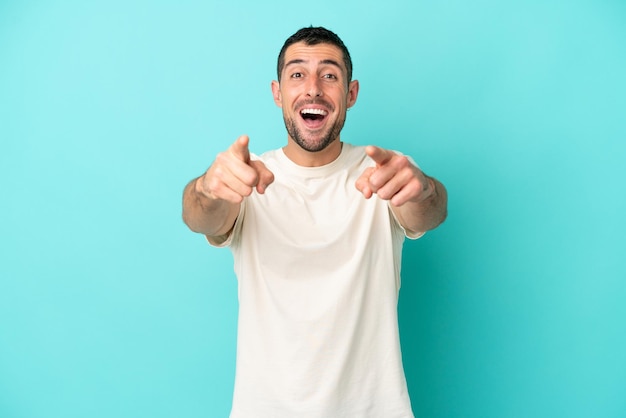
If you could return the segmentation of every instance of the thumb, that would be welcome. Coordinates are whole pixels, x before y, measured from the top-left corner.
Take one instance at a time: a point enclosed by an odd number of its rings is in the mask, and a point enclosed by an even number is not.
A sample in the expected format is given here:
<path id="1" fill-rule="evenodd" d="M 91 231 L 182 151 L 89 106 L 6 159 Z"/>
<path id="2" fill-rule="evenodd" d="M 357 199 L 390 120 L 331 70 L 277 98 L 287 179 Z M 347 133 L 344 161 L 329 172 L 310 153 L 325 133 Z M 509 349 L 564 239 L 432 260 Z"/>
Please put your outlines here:
<path id="1" fill-rule="evenodd" d="M 262 161 L 258 160 L 252 160 L 249 165 L 256 170 L 258 177 L 258 182 L 256 186 L 258 192 L 262 194 L 264 193 L 268 186 L 274 182 L 274 175 L 272 171 L 268 169 Z"/>
<path id="2" fill-rule="evenodd" d="M 242 135 L 229 147 L 229 152 L 238 159 L 248 164 L 250 160 L 250 155 L 248 146 L 249 144 L 249 137 L 246 135 Z"/>

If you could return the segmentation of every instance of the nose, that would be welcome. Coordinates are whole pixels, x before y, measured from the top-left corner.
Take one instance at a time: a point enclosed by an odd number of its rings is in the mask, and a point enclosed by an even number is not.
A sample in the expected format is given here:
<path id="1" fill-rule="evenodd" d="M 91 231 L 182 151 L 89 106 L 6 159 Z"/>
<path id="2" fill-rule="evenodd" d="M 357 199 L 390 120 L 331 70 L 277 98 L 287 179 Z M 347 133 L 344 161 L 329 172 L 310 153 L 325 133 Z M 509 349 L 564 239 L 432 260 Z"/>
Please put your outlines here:
<path id="1" fill-rule="evenodd" d="M 321 80 L 315 77 L 312 77 L 309 81 L 309 83 L 307 87 L 307 95 L 311 97 L 319 97 L 323 95 L 323 92 L 321 86 Z"/>

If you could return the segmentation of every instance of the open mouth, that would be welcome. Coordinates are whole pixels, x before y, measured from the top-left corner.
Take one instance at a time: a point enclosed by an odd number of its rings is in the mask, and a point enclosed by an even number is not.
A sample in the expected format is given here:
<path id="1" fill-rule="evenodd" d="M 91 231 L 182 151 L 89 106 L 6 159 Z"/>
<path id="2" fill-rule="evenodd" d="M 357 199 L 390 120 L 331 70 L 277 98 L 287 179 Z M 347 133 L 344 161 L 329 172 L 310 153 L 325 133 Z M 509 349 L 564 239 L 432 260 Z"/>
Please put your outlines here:
<path id="1" fill-rule="evenodd" d="M 308 127 L 313 129 L 314 128 L 321 126 L 328 113 L 329 112 L 323 109 L 311 108 L 305 108 L 300 111 L 300 114 L 306 125 Z"/>

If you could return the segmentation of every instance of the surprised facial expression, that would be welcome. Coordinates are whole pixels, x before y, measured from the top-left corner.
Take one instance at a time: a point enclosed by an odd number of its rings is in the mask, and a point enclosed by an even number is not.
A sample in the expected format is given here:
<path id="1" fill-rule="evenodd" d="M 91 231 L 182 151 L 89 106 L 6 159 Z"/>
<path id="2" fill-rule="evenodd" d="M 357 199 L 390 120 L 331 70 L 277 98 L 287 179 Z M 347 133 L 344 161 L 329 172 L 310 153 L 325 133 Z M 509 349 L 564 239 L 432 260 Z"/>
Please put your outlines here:
<path id="1" fill-rule="evenodd" d="M 303 149 L 310 152 L 322 151 L 339 138 L 340 133 L 345 121 L 347 109 L 355 103 L 358 91 L 358 81 L 347 81 L 347 70 L 343 61 L 342 51 L 336 46 L 328 44 L 307 45 L 301 42 L 288 46 L 285 54 L 285 64 L 281 74 L 281 82 L 272 82 L 272 90 L 276 104 L 282 108 L 284 121 L 290 139 Z"/>

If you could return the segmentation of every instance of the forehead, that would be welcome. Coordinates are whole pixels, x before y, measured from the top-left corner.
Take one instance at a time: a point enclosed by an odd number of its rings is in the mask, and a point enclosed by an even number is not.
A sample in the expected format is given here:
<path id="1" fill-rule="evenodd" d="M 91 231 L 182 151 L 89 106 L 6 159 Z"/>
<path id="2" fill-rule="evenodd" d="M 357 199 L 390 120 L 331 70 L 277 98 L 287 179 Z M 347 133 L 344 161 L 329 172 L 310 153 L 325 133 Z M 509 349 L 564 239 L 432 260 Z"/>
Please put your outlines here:
<path id="1" fill-rule="evenodd" d="M 348 71 L 347 70 L 343 61 L 343 52 L 335 45 L 323 43 L 314 45 L 308 45 L 303 42 L 299 42 L 289 46 L 286 50 L 284 58 L 285 66 L 287 66 L 291 63 L 295 62 L 307 64 L 318 64 L 321 62 L 335 62 L 340 66 L 343 71 Z"/>

